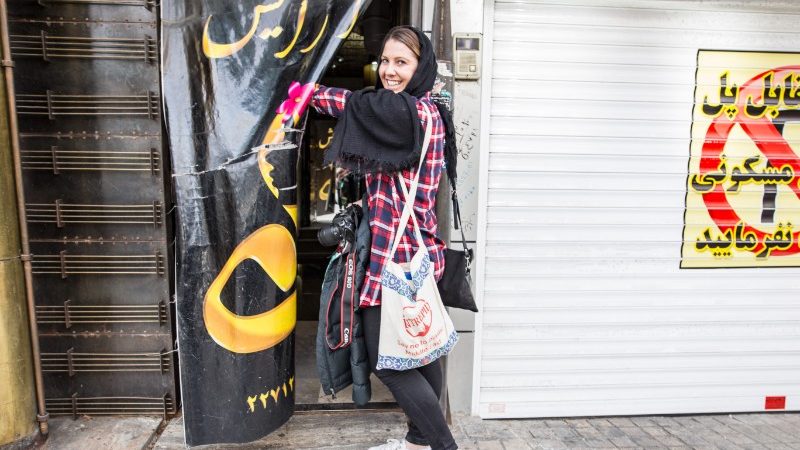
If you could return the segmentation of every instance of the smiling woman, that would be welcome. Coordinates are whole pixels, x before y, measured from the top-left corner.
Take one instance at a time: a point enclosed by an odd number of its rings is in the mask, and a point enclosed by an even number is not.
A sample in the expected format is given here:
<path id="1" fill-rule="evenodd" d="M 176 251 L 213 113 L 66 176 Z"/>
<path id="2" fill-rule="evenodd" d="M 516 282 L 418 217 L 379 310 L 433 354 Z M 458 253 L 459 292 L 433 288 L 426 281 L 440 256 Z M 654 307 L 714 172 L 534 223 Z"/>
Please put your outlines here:
<path id="1" fill-rule="evenodd" d="M 425 270 L 412 271 L 439 280 L 444 270 L 444 243 L 439 236 L 435 201 L 445 159 L 445 137 L 452 128 L 446 110 L 433 102 L 430 93 L 437 75 L 437 65 L 430 40 L 422 33 L 413 27 L 399 26 L 388 31 L 381 47 L 377 87 L 356 91 L 320 86 L 312 97 L 312 105 L 318 112 L 339 118 L 331 144 L 326 150 L 325 160 L 365 176 L 371 240 L 369 263 L 360 294 L 360 314 L 370 368 L 389 389 L 410 420 L 408 432 L 403 440 L 393 440 L 372 449 L 381 450 L 453 449 L 457 448 L 439 405 L 443 376 L 440 357 L 448 352 L 457 339 L 455 331 L 447 342 L 422 354 L 393 358 L 404 363 L 396 365 L 379 365 L 378 361 L 387 355 L 386 343 L 391 345 L 395 339 L 381 332 L 381 323 L 395 326 L 391 310 L 400 303 L 388 301 L 382 308 L 382 301 L 391 297 L 392 278 L 387 276 L 387 268 L 424 261 Z M 427 333 L 425 315 L 434 310 L 422 308 L 410 334 Z M 411 221 L 400 219 L 404 210 L 413 211 Z M 400 287 L 404 287 L 401 269 L 394 278 Z M 421 297 L 416 297 L 421 305 L 426 304 Z M 410 184 L 412 194 L 405 195 Z M 406 209 L 406 197 L 412 204 Z M 378 344 L 383 336 L 387 342 Z"/>

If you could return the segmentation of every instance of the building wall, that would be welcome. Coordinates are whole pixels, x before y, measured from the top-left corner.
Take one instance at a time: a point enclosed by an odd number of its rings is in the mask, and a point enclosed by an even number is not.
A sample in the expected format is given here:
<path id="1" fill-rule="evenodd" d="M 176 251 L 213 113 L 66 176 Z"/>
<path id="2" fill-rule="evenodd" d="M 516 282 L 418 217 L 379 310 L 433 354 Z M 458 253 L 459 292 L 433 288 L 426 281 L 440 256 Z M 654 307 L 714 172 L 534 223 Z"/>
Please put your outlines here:
<path id="1" fill-rule="evenodd" d="M 478 212 L 478 171 L 480 152 L 480 127 L 481 87 L 482 79 L 476 80 L 454 80 L 454 107 L 453 119 L 456 129 L 459 151 L 457 188 L 465 236 L 469 245 L 474 248 L 476 240 L 476 228 Z M 448 387 L 451 410 L 459 412 L 467 412 L 471 409 L 472 393 L 472 381 L 474 345 L 475 314 L 469 311 L 454 309 L 450 309 L 450 314 L 460 335 L 459 343 L 448 357 Z M 483 0 L 450 0 L 452 33 L 481 33 L 483 29 Z M 460 244 L 460 231 L 453 229 L 451 221 L 449 234 L 452 244 L 456 249 Z"/>
<path id="2" fill-rule="evenodd" d="M 7 102 L 5 91 L 5 79 L 0 75 L 0 381 L 0 446 L 27 437 L 35 430 L 35 409 L 32 361 L 22 265 L 19 257 L 20 253 L 19 227 L 14 182 L 14 172 L 9 137 Z"/>
<path id="3" fill-rule="evenodd" d="M 695 245 L 694 235 L 684 233 L 685 219 L 703 208 L 686 202 L 694 196 L 686 180 L 701 162 L 689 156 L 692 148 L 705 137 L 695 105 L 695 93 L 708 90 L 711 103 L 718 101 L 715 88 L 695 83 L 701 50 L 799 52 L 796 3 L 787 1 L 542 1 L 486 1 L 479 185 L 477 287 L 481 313 L 477 316 L 473 413 L 489 418 L 726 412 L 800 408 L 800 279 L 796 261 L 779 267 L 729 268 L 727 256 L 707 259 L 705 268 L 682 269 L 682 247 Z M 788 219 L 798 214 L 797 188 L 779 186 L 778 215 Z M 751 193 L 764 188 L 751 184 Z M 800 65 L 800 57 L 787 56 Z"/>

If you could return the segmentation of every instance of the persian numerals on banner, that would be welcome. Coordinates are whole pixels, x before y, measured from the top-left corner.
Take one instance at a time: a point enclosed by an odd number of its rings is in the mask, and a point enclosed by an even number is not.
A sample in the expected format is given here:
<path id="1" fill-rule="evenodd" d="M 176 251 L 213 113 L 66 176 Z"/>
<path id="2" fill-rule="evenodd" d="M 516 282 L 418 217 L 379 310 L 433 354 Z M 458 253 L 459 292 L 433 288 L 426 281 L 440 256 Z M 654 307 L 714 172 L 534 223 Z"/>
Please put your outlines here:
<path id="1" fill-rule="evenodd" d="M 800 54 L 716 51 L 700 51 L 697 60 L 696 84 L 683 236 L 681 268 L 772 267 L 800 266 L 800 108 Z"/>

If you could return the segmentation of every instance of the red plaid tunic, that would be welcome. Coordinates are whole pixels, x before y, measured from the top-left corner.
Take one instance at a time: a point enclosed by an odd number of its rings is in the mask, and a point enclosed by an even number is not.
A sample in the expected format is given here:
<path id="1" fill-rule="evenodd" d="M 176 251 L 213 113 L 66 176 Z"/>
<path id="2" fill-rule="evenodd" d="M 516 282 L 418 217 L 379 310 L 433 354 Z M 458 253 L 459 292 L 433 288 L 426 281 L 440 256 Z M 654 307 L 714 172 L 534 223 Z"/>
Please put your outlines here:
<path id="1" fill-rule="evenodd" d="M 372 237 L 370 261 L 360 296 L 360 307 L 380 306 L 381 275 L 390 251 L 405 203 L 400 188 L 396 185 L 398 173 L 373 173 L 366 175 L 369 220 Z M 428 94 L 417 100 L 418 115 L 424 128 L 425 115 L 422 105 L 426 105 L 432 116 L 432 135 L 425 162 L 422 167 L 414 207 L 423 239 L 435 268 L 435 278 L 439 280 L 444 270 L 444 255 L 445 243 L 438 236 L 435 209 L 437 191 L 444 164 L 444 125 L 436 107 Z M 319 86 L 312 98 L 312 105 L 320 113 L 338 117 L 343 111 L 350 94 L 350 90 Z M 416 248 L 413 227 L 413 222 L 409 220 L 407 227 L 394 258 L 395 262 L 402 263 L 410 261 Z M 408 189 L 415 176 L 416 167 L 399 172 Z"/>

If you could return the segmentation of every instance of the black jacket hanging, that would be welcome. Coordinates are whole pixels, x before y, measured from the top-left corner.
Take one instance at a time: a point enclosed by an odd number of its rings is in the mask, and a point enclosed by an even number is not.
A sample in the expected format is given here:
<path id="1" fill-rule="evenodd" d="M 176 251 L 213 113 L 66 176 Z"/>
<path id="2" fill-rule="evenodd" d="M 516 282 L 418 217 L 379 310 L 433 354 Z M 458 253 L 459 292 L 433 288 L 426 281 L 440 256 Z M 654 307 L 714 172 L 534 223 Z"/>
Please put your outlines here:
<path id="1" fill-rule="evenodd" d="M 332 256 L 325 273 L 321 289 L 319 319 L 316 341 L 317 366 L 321 384 L 324 392 L 335 397 L 336 393 L 353 384 L 352 401 L 359 406 L 365 405 L 371 399 L 370 370 L 358 308 L 361 289 L 369 260 L 369 251 L 371 240 L 368 217 L 364 216 L 357 225 L 354 247 L 347 253 L 336 253 Z"/>

